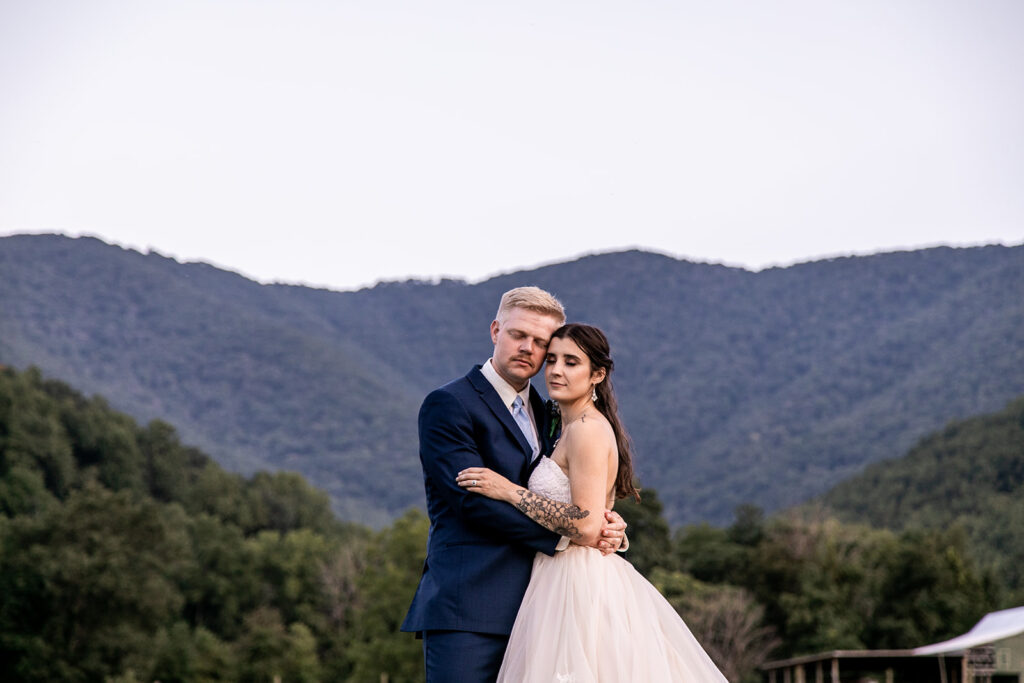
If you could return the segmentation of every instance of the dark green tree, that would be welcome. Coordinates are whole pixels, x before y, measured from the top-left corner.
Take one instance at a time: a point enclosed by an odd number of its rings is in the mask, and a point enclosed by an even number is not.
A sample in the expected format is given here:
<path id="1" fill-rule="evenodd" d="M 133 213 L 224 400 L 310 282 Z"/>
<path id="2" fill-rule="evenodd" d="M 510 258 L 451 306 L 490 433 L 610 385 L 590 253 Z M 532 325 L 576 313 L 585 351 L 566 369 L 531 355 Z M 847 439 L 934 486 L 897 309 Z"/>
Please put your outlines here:
<path id="1" fill-rule="evenodd" d="M 414 683 L 425 680 L 421 643 L 408 633 L 400 633 L 399 629 L 422 574 L 429 521 L 423 513 L 413 509 L 375 537 L 368 548 L 366 568 L 359 580 L 360 602 L 353 615 L 347 655 L 353 666 L 351 678 L 358 681 L 379 681 L 382 673 L 395 683 Z"/>
<path id="2" fill-rule="evenodd" d="M 0 659 L 3 679 L 31 681 L 74 680 L 100 680 L 129 668 L 146 673 L 152 666 L 154 643 L 163 626 L 173 622 L 184 601 L 178 586 L 191 558 L 182 509 L 160 506 L 150 501 L 135 502 L 128 492 L 115 493 L 90 485 L 40 516 L 15 518 L 5 524 L 0 553 Z"/>
<path id="3" fill-rule="evenodd" d="M 641 499 L 639 503 L 630 498 L 617 501 L 614 508 L 627 523 L 627 534 L 630 545 L 624 555 L 638 571 L 646 576 L 656 567 L 670 567 L 672 559 L 671 533 L 663 514 L 663 506 L 655 490 L 651 488 L 644 488 L 641 493 Z"/>

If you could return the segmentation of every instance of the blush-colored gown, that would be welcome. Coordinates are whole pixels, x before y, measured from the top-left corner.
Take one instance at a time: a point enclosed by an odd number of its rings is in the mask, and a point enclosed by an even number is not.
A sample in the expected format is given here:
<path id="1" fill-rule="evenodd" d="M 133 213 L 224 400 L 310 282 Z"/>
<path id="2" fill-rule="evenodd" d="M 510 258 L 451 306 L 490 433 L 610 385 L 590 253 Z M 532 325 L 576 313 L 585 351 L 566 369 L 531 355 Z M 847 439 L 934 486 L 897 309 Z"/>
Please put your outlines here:
<path id="1" fill-rule="evenodd" d="M 553 556 L 538 553 L 534 561 L 531 578 L 513 628 L 497 681 L 508 683 L 545 683 L 722 682 L 726 680 L 669 603 L 629 562 L 617 555 L 604 556 L 594 548 L 573 545 Z M 569 479 L 554 461 L 544 456 L 528 482 L 531 491 L 562 502 L 571 502 Z"/>

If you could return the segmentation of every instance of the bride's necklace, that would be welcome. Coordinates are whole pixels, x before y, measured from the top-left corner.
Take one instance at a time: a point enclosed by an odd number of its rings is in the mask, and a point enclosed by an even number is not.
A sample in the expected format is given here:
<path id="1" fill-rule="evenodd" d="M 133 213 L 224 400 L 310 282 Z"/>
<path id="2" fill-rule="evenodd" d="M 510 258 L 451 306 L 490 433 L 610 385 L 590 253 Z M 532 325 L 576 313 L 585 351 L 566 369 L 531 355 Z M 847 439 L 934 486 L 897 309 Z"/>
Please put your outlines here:
<path id="1" fill-rule="evenodd" d="M 592 401 L 576 417 L 561 424 L 559 437 L 553 442 L 551 451 L 554 452 L 558 445 L 568 426 L 578 421 L 585 421 L 585 418 L 590 409 L 595 407 Z"/>
<path id="2" fill-rule="evenodd" d="M 590 403 L 587 407 L 582 410 L 579 415 L 567 421 L 562 424 L 562 431 L 571 424 L 577 421 L 585 421 L 585 418 L 590 409 L 594 407 L 594 403 Z"/>

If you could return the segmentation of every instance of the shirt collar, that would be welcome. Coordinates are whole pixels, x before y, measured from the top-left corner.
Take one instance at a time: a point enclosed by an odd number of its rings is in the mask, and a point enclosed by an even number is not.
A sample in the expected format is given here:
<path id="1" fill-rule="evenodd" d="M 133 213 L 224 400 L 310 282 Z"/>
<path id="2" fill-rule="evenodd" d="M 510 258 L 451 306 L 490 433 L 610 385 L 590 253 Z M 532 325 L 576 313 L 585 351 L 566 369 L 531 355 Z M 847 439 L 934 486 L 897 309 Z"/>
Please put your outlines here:
<path id="1" fill-rule="evenodd" d="M 529 400 L 530 384 L 529 379 L 523 390 L 518 392 L 503 378 L 502 378 L 494 368 L 489 358 L 481 367 L 481 372 L 496 390 L 499 396 L 506 407 L 511 407 L 517 395 L 523 398 L 524 406 L 529 407 Z"/>

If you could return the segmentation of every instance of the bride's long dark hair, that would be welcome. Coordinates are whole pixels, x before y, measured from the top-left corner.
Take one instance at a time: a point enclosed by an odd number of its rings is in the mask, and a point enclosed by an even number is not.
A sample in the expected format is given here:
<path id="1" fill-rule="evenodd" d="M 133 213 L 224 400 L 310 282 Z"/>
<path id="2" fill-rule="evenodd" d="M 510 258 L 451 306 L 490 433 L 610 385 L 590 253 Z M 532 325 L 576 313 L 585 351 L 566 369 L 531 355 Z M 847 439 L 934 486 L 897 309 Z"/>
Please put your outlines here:
<path id="1" fill-rule="evenodd" d="M 618 453 L 618 469 L 615 484 L 615 493 L 617 500 L 631 496 L 637 501 L 640 501 L 639 490 L 633 483 L 632 446 L 631 441 L 619 417 L 617 404 L 611 380 L 611 374 L 614 367 L 607 338 L 601 330 L 593 326 L 579 323 L 569 323 L 559 328 L 553 333 L 552 338 L 568 338 L 578 345 L 587 356 L 591 364 L 592 371 L 605 369 L 605 379 L 595 386 L 598 398 L 595 404 L 597 409 L 605 416 L 614 431 Z"/>

